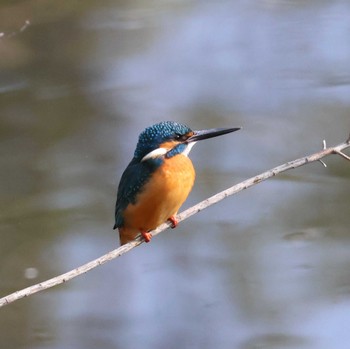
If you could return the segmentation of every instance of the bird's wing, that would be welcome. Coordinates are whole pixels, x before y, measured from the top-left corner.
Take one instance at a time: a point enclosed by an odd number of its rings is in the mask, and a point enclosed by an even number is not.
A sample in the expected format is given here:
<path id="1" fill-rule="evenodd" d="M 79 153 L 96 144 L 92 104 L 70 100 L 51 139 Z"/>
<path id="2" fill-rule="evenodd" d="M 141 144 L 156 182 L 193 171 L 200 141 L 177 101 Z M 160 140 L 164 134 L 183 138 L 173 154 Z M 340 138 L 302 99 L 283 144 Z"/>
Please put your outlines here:
<path id="1" fill-rule="evenodd" d="M 122 176 L 118 187 L 118 191 L 116 204 L 115 209 L 115 222 L 114 229 L 118 228 L 123 226 L 124 221 L 123 217 L 123 213 L 126 207 L 131 203 L 135 203 L 137 194 L 142 191 L 143 187 L 150 177 L 152 173 L 153 166 L 149 166 L 149 162 L 137 162 L 132 160 L 124 172 Z"/>

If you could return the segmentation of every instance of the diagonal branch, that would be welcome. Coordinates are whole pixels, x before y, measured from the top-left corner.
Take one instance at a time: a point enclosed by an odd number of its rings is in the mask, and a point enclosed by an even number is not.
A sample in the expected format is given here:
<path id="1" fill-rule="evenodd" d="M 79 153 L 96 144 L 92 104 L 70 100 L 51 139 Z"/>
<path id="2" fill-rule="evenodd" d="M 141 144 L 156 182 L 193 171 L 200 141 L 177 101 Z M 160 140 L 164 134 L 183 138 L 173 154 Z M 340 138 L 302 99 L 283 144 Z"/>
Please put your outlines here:
<path id="1" fill-rule="evenodd" d="M 217 203 L 227 197 L 253 186 L 278 174 L 304 165 L 312 162 L 319 161 L 326 156 L 333 154 L 337 154 L 350 161 L 350 157 L 343 153 L 342 151 L 350 147 L 350 136 L 346 141 L 336 146 L 327 148 L 324 140 L 323 145 L 323 149 L 316 153 L 297 159 L 276 167 L 246 180 L 210 197 L 181 213 L 177 217 L 178 222 L 182 221 L 212 205 Z M 116 258 L 121 256 L 137 246 L 143 243 L 143 238 L 139 235 L 135 240 L 124 245 L 102 256 L 75 269 L 45 281 L 15 292 L 0 299 L 0 307 L 4 306 L 20 299 L 55 286 L 66 282 L 92 269 Z M 171 226 L 168 222 L 161 225 L 151 233 L 154 237 Z"/>

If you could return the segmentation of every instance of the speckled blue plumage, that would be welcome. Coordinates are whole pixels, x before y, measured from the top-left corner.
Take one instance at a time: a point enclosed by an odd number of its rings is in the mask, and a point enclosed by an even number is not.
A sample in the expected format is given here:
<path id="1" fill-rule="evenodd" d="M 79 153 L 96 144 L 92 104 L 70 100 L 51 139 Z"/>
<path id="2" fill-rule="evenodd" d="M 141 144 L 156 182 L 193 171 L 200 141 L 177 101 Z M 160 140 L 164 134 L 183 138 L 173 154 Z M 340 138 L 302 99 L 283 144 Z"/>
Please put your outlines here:
<path id="1" fill-rule="evenodd" d="M 123 212 L 129 204 L 134 204 L 136 201 L 137 194 L 141 192 L 153 173 L 161 165 L 164 160 L 160 158 L 150 159 L 146 161 L 141 161 L 145 155 L 158 148 L 163 143 L 172 139 L 177 135 L 181 136 L 191 132 L 191 129 L 185 125 L 169 121 L 165 121 L 146 128 L 140 135 L 133 158 L 125 170 L 122 176 L 119 184 L 115 212 L 115 222 L 114 229 L 123 226 Z M 186 146 L 180 143 L 179 145 L 166 154 L 166 157 L 174 156 L 182 152 Z"/>

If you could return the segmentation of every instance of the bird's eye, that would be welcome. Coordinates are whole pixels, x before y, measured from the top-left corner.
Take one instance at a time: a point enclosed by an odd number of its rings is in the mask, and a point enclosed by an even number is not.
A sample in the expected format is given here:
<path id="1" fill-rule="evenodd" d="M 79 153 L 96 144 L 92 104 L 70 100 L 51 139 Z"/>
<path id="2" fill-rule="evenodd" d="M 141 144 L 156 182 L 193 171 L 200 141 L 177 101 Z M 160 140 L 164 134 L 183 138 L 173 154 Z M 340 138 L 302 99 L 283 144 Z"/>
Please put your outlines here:
<path id="1" fill-rule="evenodd" d="M 175 133 L 174 139 L 180 141 L 180 140 L 184 140 L 184 135 L 178 134 L 180 133 Z"/>

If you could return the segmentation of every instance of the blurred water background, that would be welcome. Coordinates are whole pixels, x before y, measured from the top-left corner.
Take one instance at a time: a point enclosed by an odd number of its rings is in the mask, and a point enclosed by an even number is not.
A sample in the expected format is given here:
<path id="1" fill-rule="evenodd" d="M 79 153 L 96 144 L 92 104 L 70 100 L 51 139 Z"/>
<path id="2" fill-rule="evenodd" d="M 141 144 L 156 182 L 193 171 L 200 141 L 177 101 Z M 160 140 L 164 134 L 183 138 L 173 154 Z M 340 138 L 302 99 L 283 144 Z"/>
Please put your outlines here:
<path id="1" fill-rule="evenodd" d="M 198 144 L 190 154 L 198 172 L 196 184 L 184 208 L 240 181 L 277 165 L 321 149 L 324 138 L 330 146 L 344 141 L 350 132 L 350 5 L 348 0 L 298 1 L 294 0 L 198 1 L 164 0 L 140 1 L 97 1 L 3 0 L 0 6 L 0 194 L 0 292 L 2 296 L 69 270 L 118 246 L 118 237 L 112 229 L 116 189 L 121 173 L 132 156 L 138 135 L 144 127 L 163 120 L 177 120 L 197 129 L 243 125 L 242 131 Z M 326 158 L 327 169 L 318 162 L 284 174 L 232 197 L 180 224 L 176 230 L 166 232 L 122 257 L 75 280 L 0 309 L 0 348 L 5 349 L 96 349 L 213 348 L 226 349 L 283 348 L 348 349 L 350 341 L 350 163 L 337 156 Z"/>

